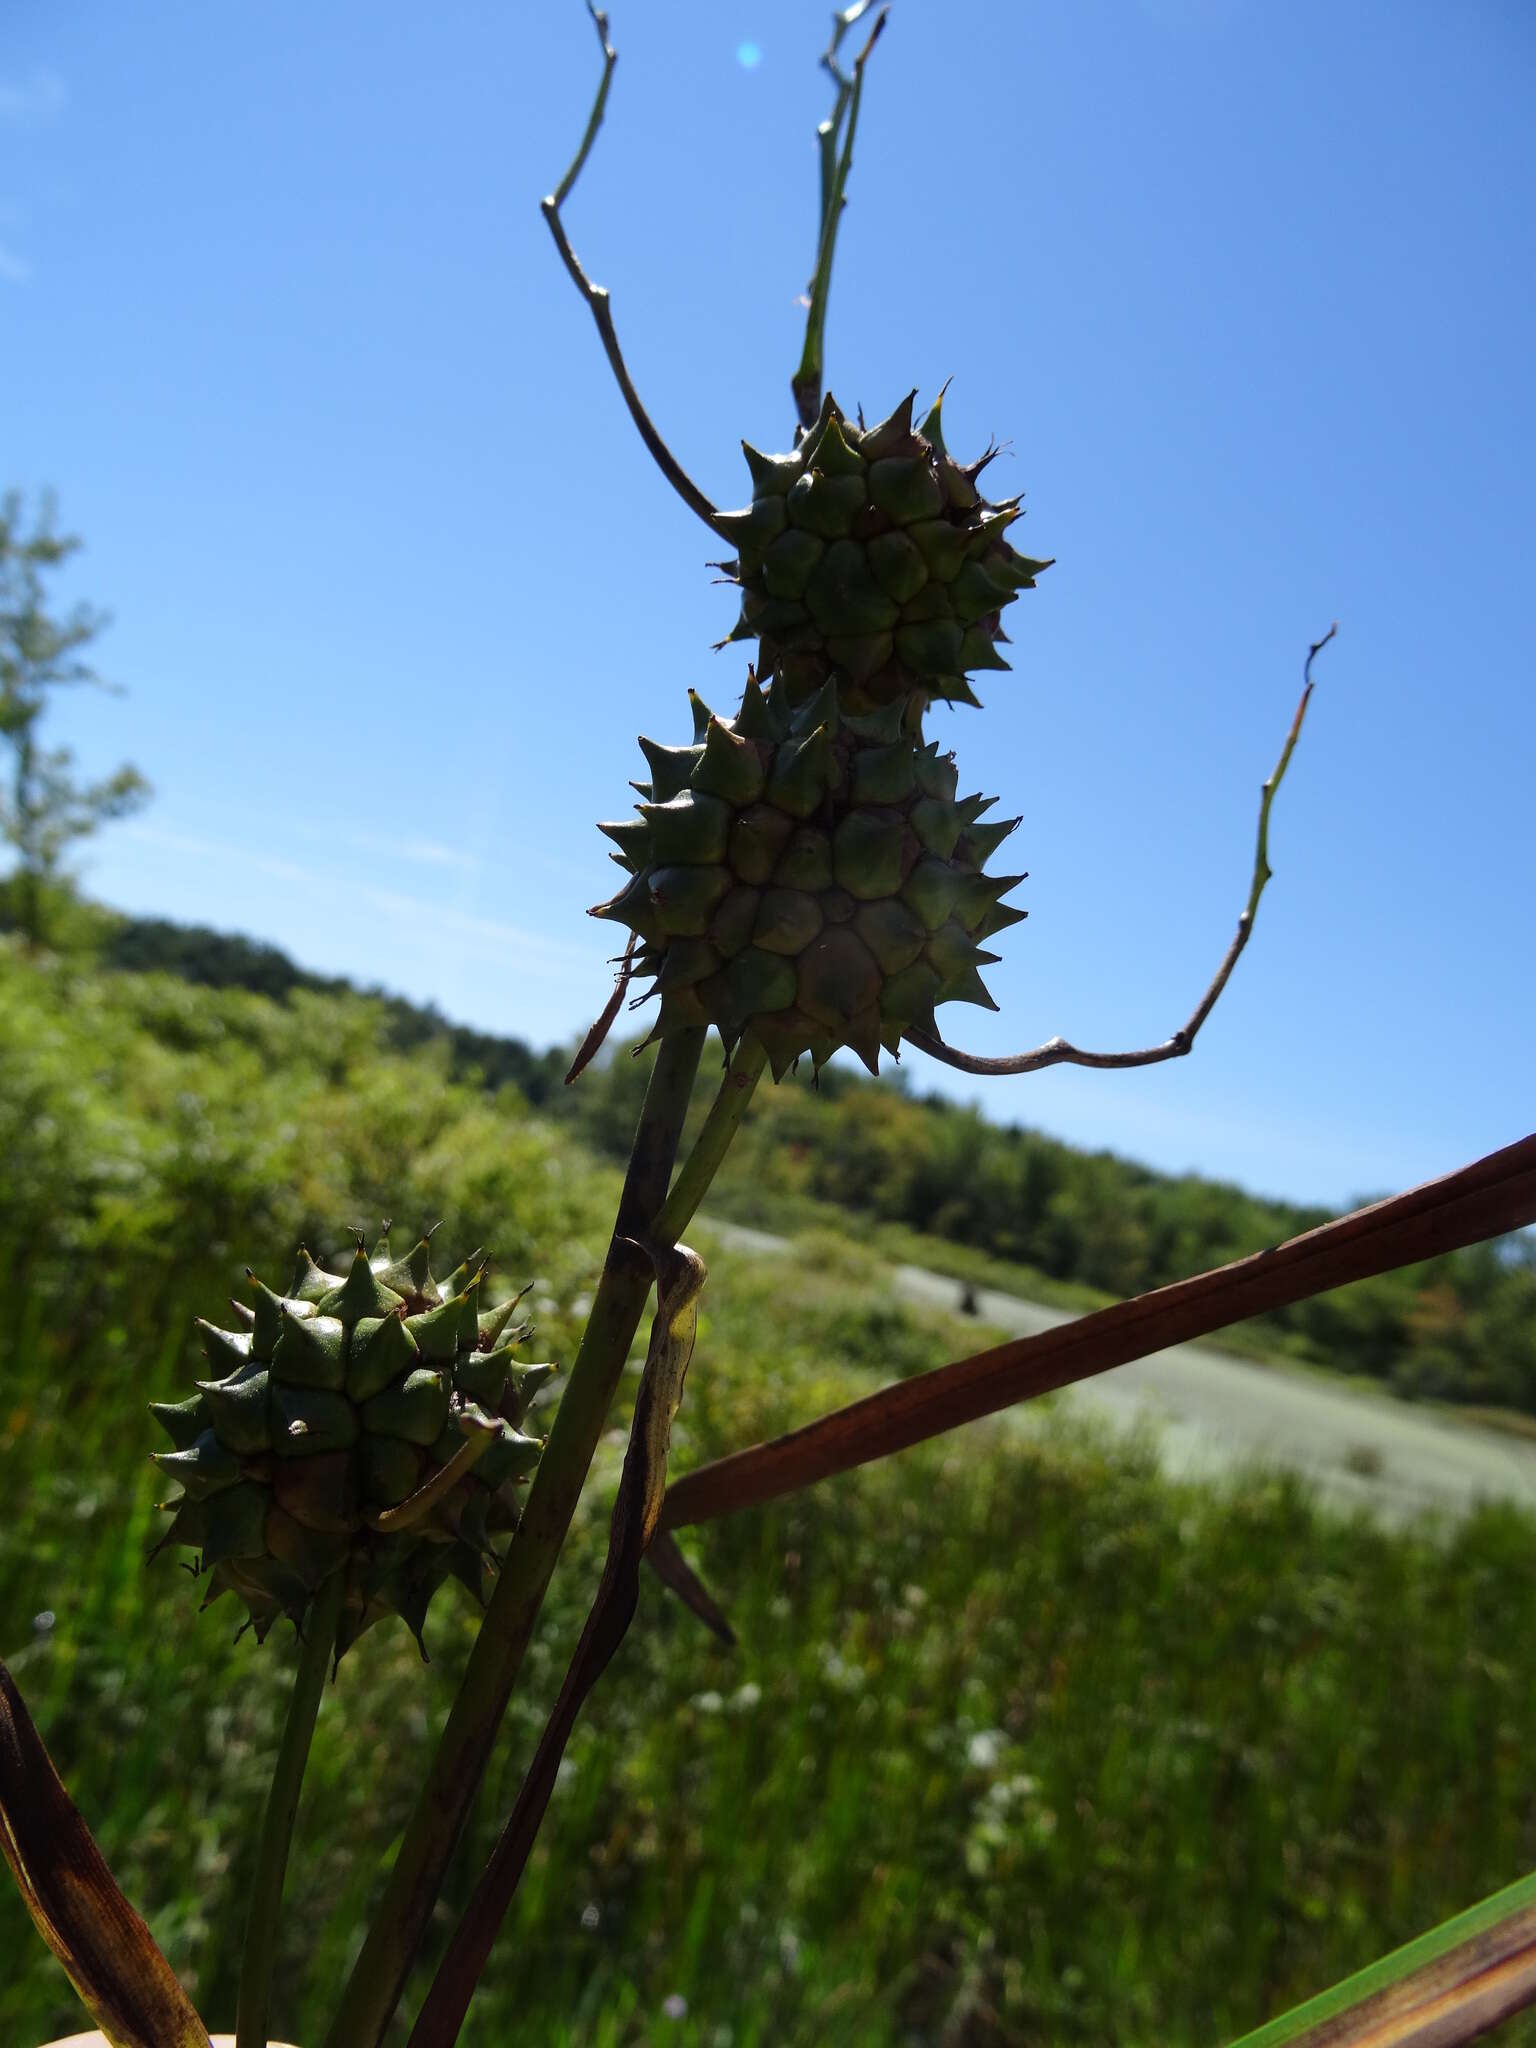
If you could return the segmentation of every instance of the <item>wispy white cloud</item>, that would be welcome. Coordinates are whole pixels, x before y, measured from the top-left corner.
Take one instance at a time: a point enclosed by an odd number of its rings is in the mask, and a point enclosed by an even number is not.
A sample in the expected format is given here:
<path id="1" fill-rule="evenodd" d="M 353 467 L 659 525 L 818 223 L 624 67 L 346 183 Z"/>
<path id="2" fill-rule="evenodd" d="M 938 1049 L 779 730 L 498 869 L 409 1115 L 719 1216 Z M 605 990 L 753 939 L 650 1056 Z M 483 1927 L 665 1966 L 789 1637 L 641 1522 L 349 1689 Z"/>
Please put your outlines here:
<path id="1" fill-rule="evenodd" d="M 477 857 L 460 849 L 429 840 L 413 839 L 385 846 L 396 858 L 422 865 L 449 867 L 470 871 L 478 868 L 480 864 Z"/>
<path id="2" fill-rule="evenodd" d="M 478 869 L 481 863 L 476 855 L 439 841 L 420 837 L 399 839 L 383 834 L 292 820 L 283 829 L 310 841 L 342 846 L 383 859 L 411 864 L 471 872 Z"/>
<path id="3" fill-rule="evenodd" d="M 381 920 L 411 934 L 416 940 L 447 934 L 505 948 L 542 963 L 545 968 L 591 969 L 592 948 L 549 937 L 529 928 L 464 911 L 407 893 L 354 884 L 346 888 L 347 899 L 374 911 Z M 224 862 L 298 886 L 315 897 L 333 901 L 340 885 L 334 868 L 284 859 L 226 840 L 183 832 L 148 822 L 134 821 L 119 828 L 122 836 L 146 845 L 206 862 Z"/>
<path id="4" fill-rule="evenodd" d="M 175 831 L 151 823 L 131 822 L 119 828 L 121 836 L 167 851 L 198 859 L 237 860 L 244 868 L 316 889 L 333 883 L 334 879 L 312 868 L 233 844 Z"/>
<path id="5" fill-rule="evenodd" d="M 424 922 L 432 928 L 534 954 L 547 961 L 557 961 L 585 967 L 591 963 L 590 947 L 584 948 L 503 921 L 453 909 L 405 895 L 374 889 L 363 889 L 361 899 L 381 913 L 418 926 Z"/>
<path id="6" fill-rule="evenodd" d="M 0 77 L 0 124 L 26 128 L 38 126 L 57 117 L 68 103 L 68 93 L 64 80 L 58 73 L 47 67 L 36 67 L 24 77 Z"/>
<path id="7" fill-rule="evenodd" d="M 32 274 L 30 262 L 0 242 L 0 282 L 20 285 L 27 282 Z"/>

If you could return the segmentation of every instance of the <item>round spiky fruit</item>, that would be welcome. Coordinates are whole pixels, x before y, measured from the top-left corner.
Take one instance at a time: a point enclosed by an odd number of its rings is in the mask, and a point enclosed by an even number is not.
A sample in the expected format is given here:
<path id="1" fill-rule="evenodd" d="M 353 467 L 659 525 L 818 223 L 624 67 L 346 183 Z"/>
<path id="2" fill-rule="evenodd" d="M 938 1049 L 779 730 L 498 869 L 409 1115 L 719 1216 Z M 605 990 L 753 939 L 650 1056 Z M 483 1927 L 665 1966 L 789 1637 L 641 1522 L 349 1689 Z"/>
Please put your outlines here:
<path id="1" fill-rule="evenodd" d="M 778 677 L 798 704 L 836 674 L 843 686 L 843 708 L 856 714 L 898 703 L 910 707 L 913 730 L 931 699 L 977 704 L 967 672 L 1009 667 L 997 650 L 1003 609 L 1051 563 L 1019 555 L 1003 536 L 1022 511 L 1017 498 L 989 504 L 976 485 L 990 454 L 965 468 L 944 448 L 937 402 L 918 430 L 912 426 L 913 393 L 883 422 L 864 431 L 847 421 L 829 394 L 814 425 L 794 453 L 768 457 L 743 443 L 754 485 L 751 506 L 722 516 L 718 527 L 738 549 L 737 560 L 721 565 L 743 588 L 742 610 L 731 640 L 759 638 L 758 674 Z"/>
<path id="2" fill-rule="evenodd" d="M 978 968 L 995 958 L 979 942 L 1025 915 L 1000 900 L 1022 876 L 988 877 L 983 864 L 1019 820 L 982 824 L 992 799 L 958 797 L 954 758 L 912 737 L 899 703 L 874 713 L 848 714 L 835 680 L 798 706 L 782 678 L 767 693 L 752 679 L 735 720 L 717 719 L 694 694 L 695 744 L 672 749 L 641 739 L 653 774 L 634 819 L 602 826 L 632 879 L 592 914 L 626 924 L 640 939 L 635 971 L 654 975 L 661 1005 L 654 1035 L 713 1023 L 729 1046 L 751 1033 L 768 1054 L 776 1079 L 803 1053 L 818 1066 L 848 1045 L 875 1072 L 881 1047 L 894 1052 L 908 1027 L 932 1028 L 935 1005 L 954 998 L 992 1007 Z"/>
<path id="3" fill-rule="evenodd" d="M 152 1408 L 176 1447 L 155 1459 L 183 1488 L 166 1506 L 175 1516 L 157 1548 L 179 1545 L 198 1553 L 192 1571 L 211 1575 L 206 1605 L 230 1591 L 243 1601 L 259 1640 L 283 1614 L 299 1626 L 322 1581 L 345 1574 L 337 1657 L 372 1623 L 397 1612 L 420 1640 L 426 1609 L 439 1584 L 453 1574 L 481 1600 L 494 1538 L 516 1528 L 517 1488 L 531 1475 L 541 1453 L 529 1406 L 556 1368 L 512 1360 L 532 1326 L 510 1326 L 519 1297 L 486 1309 L 480 1299 L 485 1266 L 478 1252 L 439 1285 L 425 1237 L 398 1262 L 390 1255 L 387 1230 L 370 1255 L 360 1240 L 345 1273 L 324 1271 L 304 1252 L 290 1294 L 279 1297 L 251 1275 L 251 1304 L 232 1303 L 243 1327 L 234 1331 L 198 1324 L 212 1374 L 187 1401 Z"/>

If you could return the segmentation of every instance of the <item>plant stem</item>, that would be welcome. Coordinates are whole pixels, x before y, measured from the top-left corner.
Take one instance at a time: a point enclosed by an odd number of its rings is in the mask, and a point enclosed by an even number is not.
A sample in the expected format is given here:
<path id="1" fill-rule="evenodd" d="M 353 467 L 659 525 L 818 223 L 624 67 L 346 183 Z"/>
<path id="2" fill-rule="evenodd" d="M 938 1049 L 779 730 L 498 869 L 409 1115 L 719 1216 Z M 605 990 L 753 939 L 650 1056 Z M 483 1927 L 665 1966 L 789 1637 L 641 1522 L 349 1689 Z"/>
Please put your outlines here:
<path id="1" fill-rule="evenodd" d="M 263 1819 L 246 1928 L 237 2005 L 236 2048 L 266 2048 L 269 2040 L 269 2002 L 285 1874 L 299 1798 L 328 1665 L 336 1637 L 345 1578 L 339 1570 L 322 1584 L 310 1613 Z"/>
<path id="2" fill-rule="evenodd" d="M 694 1145 L 669 1194 L 650 1226 L 650 1235 L 659 1244 L 674 1244 L 697 1210 L 736 1133 L 767 1062 L 767 1054 L 753 1038 L 741 1043 L 721 1082 L 719 1091 Z"/>
<path id="3" fill-rule="evenodd" d="M 523 1513 L 385 1891 L 327 2037 L 327 2048 L 377 2048 L 394 2012 L 487 1760 L 630 1351 L 652 1283 L 653 1265 L 631 1240 L 648 1232 L 670 1178 L 706 1034 L 698 1028 L 663 1039 L 652 1072 L 618 1209 L 613 1238 L 586 1327 Z"/>
<path id="4" fill-rule="evenodd" d="M 604 118 L 612 74 L 617 54 L 608 39 L 608 17 L 588 0 L 588 11 L 596 29 L 603 54 L 604 64 L 597 93 L 590 112 L 587 126 L 575 157 L 551 197 L 551 205 L 557 210 L 563 205 L 583 168 Z"/>
<path id="5" fill-rule="evenodd" d="M 844 81 L 835 66 L 835 52 L 843 30 L 864 11 L 854 6 L 835 18 L 833 47 L 824 61 L 838 85 L 838 96 L 832 119 L 818 131 L 823 205 L 816 266 L 809 291 L 806 329 L 801 361 L 790 383 L 801 427 L 808 430 L 817 417 L 822 397 L 824 333 L 837 236 L 861 104 L 864 66 L 885 25 L 888 10 L 883 7 L 854 65 L 851 83 Z M 839 125 L 846 121 L 840 149 L 834 160 Z"/>

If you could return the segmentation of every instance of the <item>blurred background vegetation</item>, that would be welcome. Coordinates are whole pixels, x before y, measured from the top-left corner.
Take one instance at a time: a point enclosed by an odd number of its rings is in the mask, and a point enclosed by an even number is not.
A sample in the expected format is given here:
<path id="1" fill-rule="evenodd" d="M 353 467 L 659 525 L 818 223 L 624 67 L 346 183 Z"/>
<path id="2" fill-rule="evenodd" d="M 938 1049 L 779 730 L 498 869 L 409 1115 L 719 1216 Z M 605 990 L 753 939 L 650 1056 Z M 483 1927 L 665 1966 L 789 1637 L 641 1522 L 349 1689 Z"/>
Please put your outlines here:
<path id="1" fill-rule="evenodd" d="M 1318 1510 L 1299 1483 L 1253 1475 L 1217 1489 L 1168 1484 L 1148 1450 L 1064 1429 L 1023 1438 L 1001 1420 L 686 1540 L 742 1636 L 729 1655 L 656 1587 L 572 1744 L 545 1834 L 465 2040 L 600 2044 L 1217 2043 L 1536 1864 L 1536 1586 L 1529 1519 L 1490 1507 L 1455 1527 L 1397 1534 Z M 0 1644 L 105 1852 L 212 2018 L 229 2014 L 244 1877 L 293 1650 L 241 1642 L 167 1557 L 143 1569 L 158 1522 L 146 1407 L 198 1370 L 191 1318 L 216 1315 L 246 1266 L 281 1277 L 299 1239 L 329 1250 L 354 1220 L 441 1221 L 445 1248 L 491 1245 L 507 1287 L 538 1276 L 536 1353 L 566 1362 L 601 1255 L 643 1062 L 622 1051 L 567 1092 L 555 1057 L 452 1030 L 428 1012 L 326 986 L 246 942 L 122 920 L 61 896 L 50 952 L 0 939 L 0 1265 L 8 1313 L 0 1322 Z M 715 1211 L 818 1224 L 793 1264 L 714 1247 L 706 1315 L 677 1435 L 679 1468 L 988 1341 L 979 1324 L 892 1304 L 880 1280 L 888 1233 L 928 1220 L 1025 1286 L 1024 1261 L 1062 1287 L 1137 1287 L 1284 1234 L 1313 1216 L 987 1126 L 966 1112 L 835 1075 L 765 1091 Z M 455 1588 L 428 1622 L 429 1670 L 402 1628 L 377 1629 L 349 1658 L 324 1713 L 299 1828 L 279 2020 L 294 2039 L 315 2037 L 446 1706 L 474 1623 Z M 1522 1244 L 1462 1256 L 1316 1304 L 1263 1339 L 1453 1397 L 1532 1406 L 1529 1251 Z M 593 1584 L 618 1457 L 616 1430 L 565 1560 L 447 1910 L 462 1902 L 563 1671 Z M 70 1992 L 9 1891 L 0 1896 L 0 2037 L 26 2048 L 78 2023 Z"/>

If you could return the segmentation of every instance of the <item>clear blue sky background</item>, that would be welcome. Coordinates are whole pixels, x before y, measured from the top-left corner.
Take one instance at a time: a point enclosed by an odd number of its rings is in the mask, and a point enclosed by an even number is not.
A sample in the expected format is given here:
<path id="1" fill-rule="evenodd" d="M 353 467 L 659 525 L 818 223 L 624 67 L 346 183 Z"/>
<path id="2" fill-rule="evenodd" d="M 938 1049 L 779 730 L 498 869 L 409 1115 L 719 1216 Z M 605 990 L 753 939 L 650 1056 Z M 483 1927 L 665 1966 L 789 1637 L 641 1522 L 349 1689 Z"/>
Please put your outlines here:
<path id="1" fill-rule="evenodd" d="M 952 375 L 950 444 L 1012 443 L 1001 481 L 1029 496 L 1021 544 L 1060 563 L 1013 612 L 1016 674 L 985 678 L 986 711 L 937 715 L 962 774 L 1015 812 L 1030 915 L 989 977 L 1003 1012 L 948 1011 L 953 1038 L 999 1052 L 1063 1031 L 1090 1045 L 1144 1044 L 1181 1022 L 1217 962 L 1247 887 L 1257 793 L 1292 711 L 1306 644 L 1338 615 L 1311 724 L 1274 820 L 1274 880 L 1251 948 L 1191 1060 L 1121 1077 L 1065 1071 L 983 1087 L 907 1058 L 914 1077 L 1081 1142 L 1322 1200 L 1409 1183 L 1523 1132 L 1530 1095 L 1536 352 L 1536 17 L 1526 0 L 1055 0 L 902 0 L 872 66 L 829 329 L 831 386 L 873 414 Z M 710 651 L 734 610 L 705 567 L 712 539 L 649 468 L 536 210 L 579 137 L 596 73 L 596 40 L 577 0 L 528 5 L 8 0 L 0 27 L 0 482 L 58 488 L 65 522 L 88 539 L 73 586 L 116 613 L 101 661 L 129 694 L 74 703 L 58 723 L 93 766 L 132 756 L 158 785 L 153 810 L 100 841 L 87 879 L 107 901 L 268 936 L 305 962 L 436 999 L 449 1014 L 546 1042 L 583 1027 L 606 995 L 611 932 L 582 916 L 614 878 L 592 820 L 623 813 L 638 731 L 684 739 L 687 685 L 732 708 L 745 659 Z M 611 117 L 566 216 L 579 252 L 613 296 L 632 370 L 683 462 L 720 503 L 746 495 L 737 438 L 783 447 L 813 227 L 821 0 L 618 0 Z"/>

